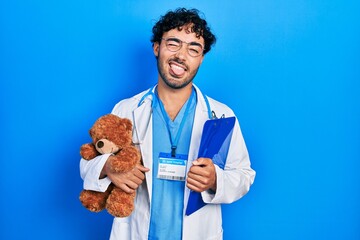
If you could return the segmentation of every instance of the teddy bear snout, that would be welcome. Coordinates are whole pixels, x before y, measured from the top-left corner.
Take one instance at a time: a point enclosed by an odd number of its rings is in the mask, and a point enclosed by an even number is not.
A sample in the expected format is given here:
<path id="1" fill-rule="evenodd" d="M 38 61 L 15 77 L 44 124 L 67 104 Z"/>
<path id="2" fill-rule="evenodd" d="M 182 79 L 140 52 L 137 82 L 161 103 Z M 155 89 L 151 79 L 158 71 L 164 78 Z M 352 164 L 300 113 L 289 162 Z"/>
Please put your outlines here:
<path id="1" fill-rule="evenodd" d="M 103 154 L 110 153 L 115 153 L 119 151 L 120 150 L 118 146 L 113 142 L 105 138 L 101 139 L 100 139 L 96 142 L 95 147 L 99 153 Z"/>

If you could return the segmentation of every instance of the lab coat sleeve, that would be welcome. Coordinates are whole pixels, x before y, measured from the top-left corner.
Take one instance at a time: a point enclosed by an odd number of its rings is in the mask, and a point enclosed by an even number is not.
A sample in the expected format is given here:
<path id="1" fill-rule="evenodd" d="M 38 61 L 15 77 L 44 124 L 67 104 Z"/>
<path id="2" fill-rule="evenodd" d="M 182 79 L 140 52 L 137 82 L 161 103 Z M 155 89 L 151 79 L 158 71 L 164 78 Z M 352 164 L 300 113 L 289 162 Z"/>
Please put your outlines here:
<path id="1" fill-rule="evenodd" d="M 101 192 L 105 192 L 110 184 L 111 182 L 109 178 L 107 177 L 100 179 L 99 178 L 104 165 L 108 158 L 111 154 L 106 154 L 95 157 L 94 159 L 88 160 L 81 159 L 80 162 L 80 173 L 81 177 L 83 180 L 83 188 L 87 190 L 91 190 Z"/>
<path id="2" fill-rule="evenodd" d="M 224 203 L 230 203 L 235 201 L 239 199 L 246 194 L 249 190 L 254 180 L 255 176 L 255 171 L 251 167 L 249 156 L 242 134 L 240 128 L 238 121 L 236 120 L 225 166 L 224 170 L 215 165 L 217 181 L 217 188 L 216 192 L 208 191 L 202 192 L 202 197 L 205 203 L 219 204 Z"/>

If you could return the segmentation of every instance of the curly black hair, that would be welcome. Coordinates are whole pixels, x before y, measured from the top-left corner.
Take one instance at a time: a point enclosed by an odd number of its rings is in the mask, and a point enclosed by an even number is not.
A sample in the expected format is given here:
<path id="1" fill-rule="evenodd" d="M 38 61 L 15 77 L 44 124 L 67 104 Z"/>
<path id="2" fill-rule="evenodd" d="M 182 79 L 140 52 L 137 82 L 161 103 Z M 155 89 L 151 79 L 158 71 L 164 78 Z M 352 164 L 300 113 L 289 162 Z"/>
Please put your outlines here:
<path id="1" fill-rule="evenodd" d="M 154 44 L 156 42 L 160 42 L 164 32 L 166 32 L 176 28 L 179 30 L 184 26 L 191 23 L 192 24 L 191 31 L 195 33 L 197 37 L 203 37 L 205 43 L 203 55 L 210 51 L 212 45 L 216 42 L 216 38 L 214 34 L 210 30 L 208 26 L 206 21 L 199 16 L 199 11 L 196 9 L 179 8 L 174 11 L 168 11 L 165 15 L 160 17 L 159 21 L 156 23 L 152 29 L 153 35 L 150 41 Z"/>

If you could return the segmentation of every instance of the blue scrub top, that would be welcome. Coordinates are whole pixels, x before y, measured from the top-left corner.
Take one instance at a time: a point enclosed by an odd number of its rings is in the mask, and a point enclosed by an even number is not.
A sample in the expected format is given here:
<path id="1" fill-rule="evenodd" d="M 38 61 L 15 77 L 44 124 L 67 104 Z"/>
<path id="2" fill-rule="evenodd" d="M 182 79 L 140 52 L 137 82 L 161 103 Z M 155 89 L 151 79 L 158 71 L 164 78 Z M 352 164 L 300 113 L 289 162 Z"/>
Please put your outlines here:
<path id="1" fill-rule="evenodd" d="M 184 154 L 188 155 L 195 112 L 197 98 L 195 89 L 193 88 L 194 94 L 189 98 L 173 121 L 161 111 L 160 104 L 162 104 L 156 94 L 153 110 L 153 179 L 150 222 L 149 237 L 150 240 L 182 240 L 182 230 L 184 199 L 184 195 L 185 181 L 166 180 L 157 178 L 159 159 L 160 152 L 167 153 L 171 153 L 171 143 L 167 124 L 174 139 L 180 127 L 182 119 L 186 118 L 179 140 L 176 151 L 177 154 Z M 186 117 L 185 111 L 189 101 L 189 109 Z"/>

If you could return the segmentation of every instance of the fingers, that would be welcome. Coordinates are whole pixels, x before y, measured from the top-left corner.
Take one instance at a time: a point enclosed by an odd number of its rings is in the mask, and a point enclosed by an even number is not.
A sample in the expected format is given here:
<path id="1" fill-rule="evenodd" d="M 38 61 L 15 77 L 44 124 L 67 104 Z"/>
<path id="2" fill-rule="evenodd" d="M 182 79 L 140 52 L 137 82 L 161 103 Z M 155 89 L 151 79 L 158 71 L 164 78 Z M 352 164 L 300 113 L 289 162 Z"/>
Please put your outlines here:
<path id="1" fill-rule="evenodd" d="M 205 158 L 200 158 L 194 161 L 193 162 L 193 166 L 191 166 L 188 173 L 187 182 L 187 187 L 192 190 L 199 192 L 201 192 L 210 189 L 216 190 L 216 171 L 213 163 L 211 159 Z"/>
<path id="2" fill-rule="evenodd" d="M 138 164 L 136 166 L 137 170 L 138 169 L 142 172 L 146 172 L 150 171 L 150 169 L 143 166 L 144 165 Z"/>
<path id="3" fill-rule="evenodd" d="M 137 188 L 138 185 L 140 185 L 144 179 L 145 177 L 143 173 L 136 170 L 132 170 L 132 171 L 125 174 L 125 183 L 128 185 L 133 188 Z M 134 186 L 135 183 L 137 186 Z"/>
<path id="4" fill-rule="evenodd" d="M 123 173 L 109 173 L 108 176 L 113 183 L 118 187 L 124 191 L 128 193 L 133 193 L 142 183 L 145 178 L 145 172 L 149 171 L 149 169 L 140 165 L 138 165 L 130 171 Z"/>
<path id="5" fill-rule="evenodd" d="M 123 174 L 118 174 L 112 178 L 111 179 L 109 174 L 109 177 L 114 184 L 125 192 L 130 193 L 134 192 L 139 186 L 142 182 L 142 180 L 136 177 L 130 176 L 126 176 Z"/>
<path id="6" fill-rule="evenodd" d="M 135 190 L 129 187 L 129 186 L 125 184 L 121 184 L 117 186 L 119 187 L 119 188 L 125 192 L 131 194 L 129 193 L 133 193 Z"/>
<path id="7" fill-rule="evenodd" d="M 133 175 L 129 175 L 124 181 L 121 187 L 125 192 L 131 193 L 135 191 L 141 184 L 143 180 Z"/>
<path id="8" fill-rule="evenodd" d="M 215 177 L 213 177 L 209 174 L 208 174 L 205 176 L 198 175 L 190 172 L 188 174 L 187 183 L 187 187 L 192 190 L 199 192 L 201 192 L 207 190 L 213 186 L 215 181 Z"/>
<path id="9" fill-rule="evenodd" d="M 187 180 L 187 187 L 192 190 L 197 192 L 201 192 L 207 190 L 207 186 L 208 184 L 205 179 L 196 178 L 195 180 L 194 176 L 191 176 L 191 174 L 189 174 Z"/>

